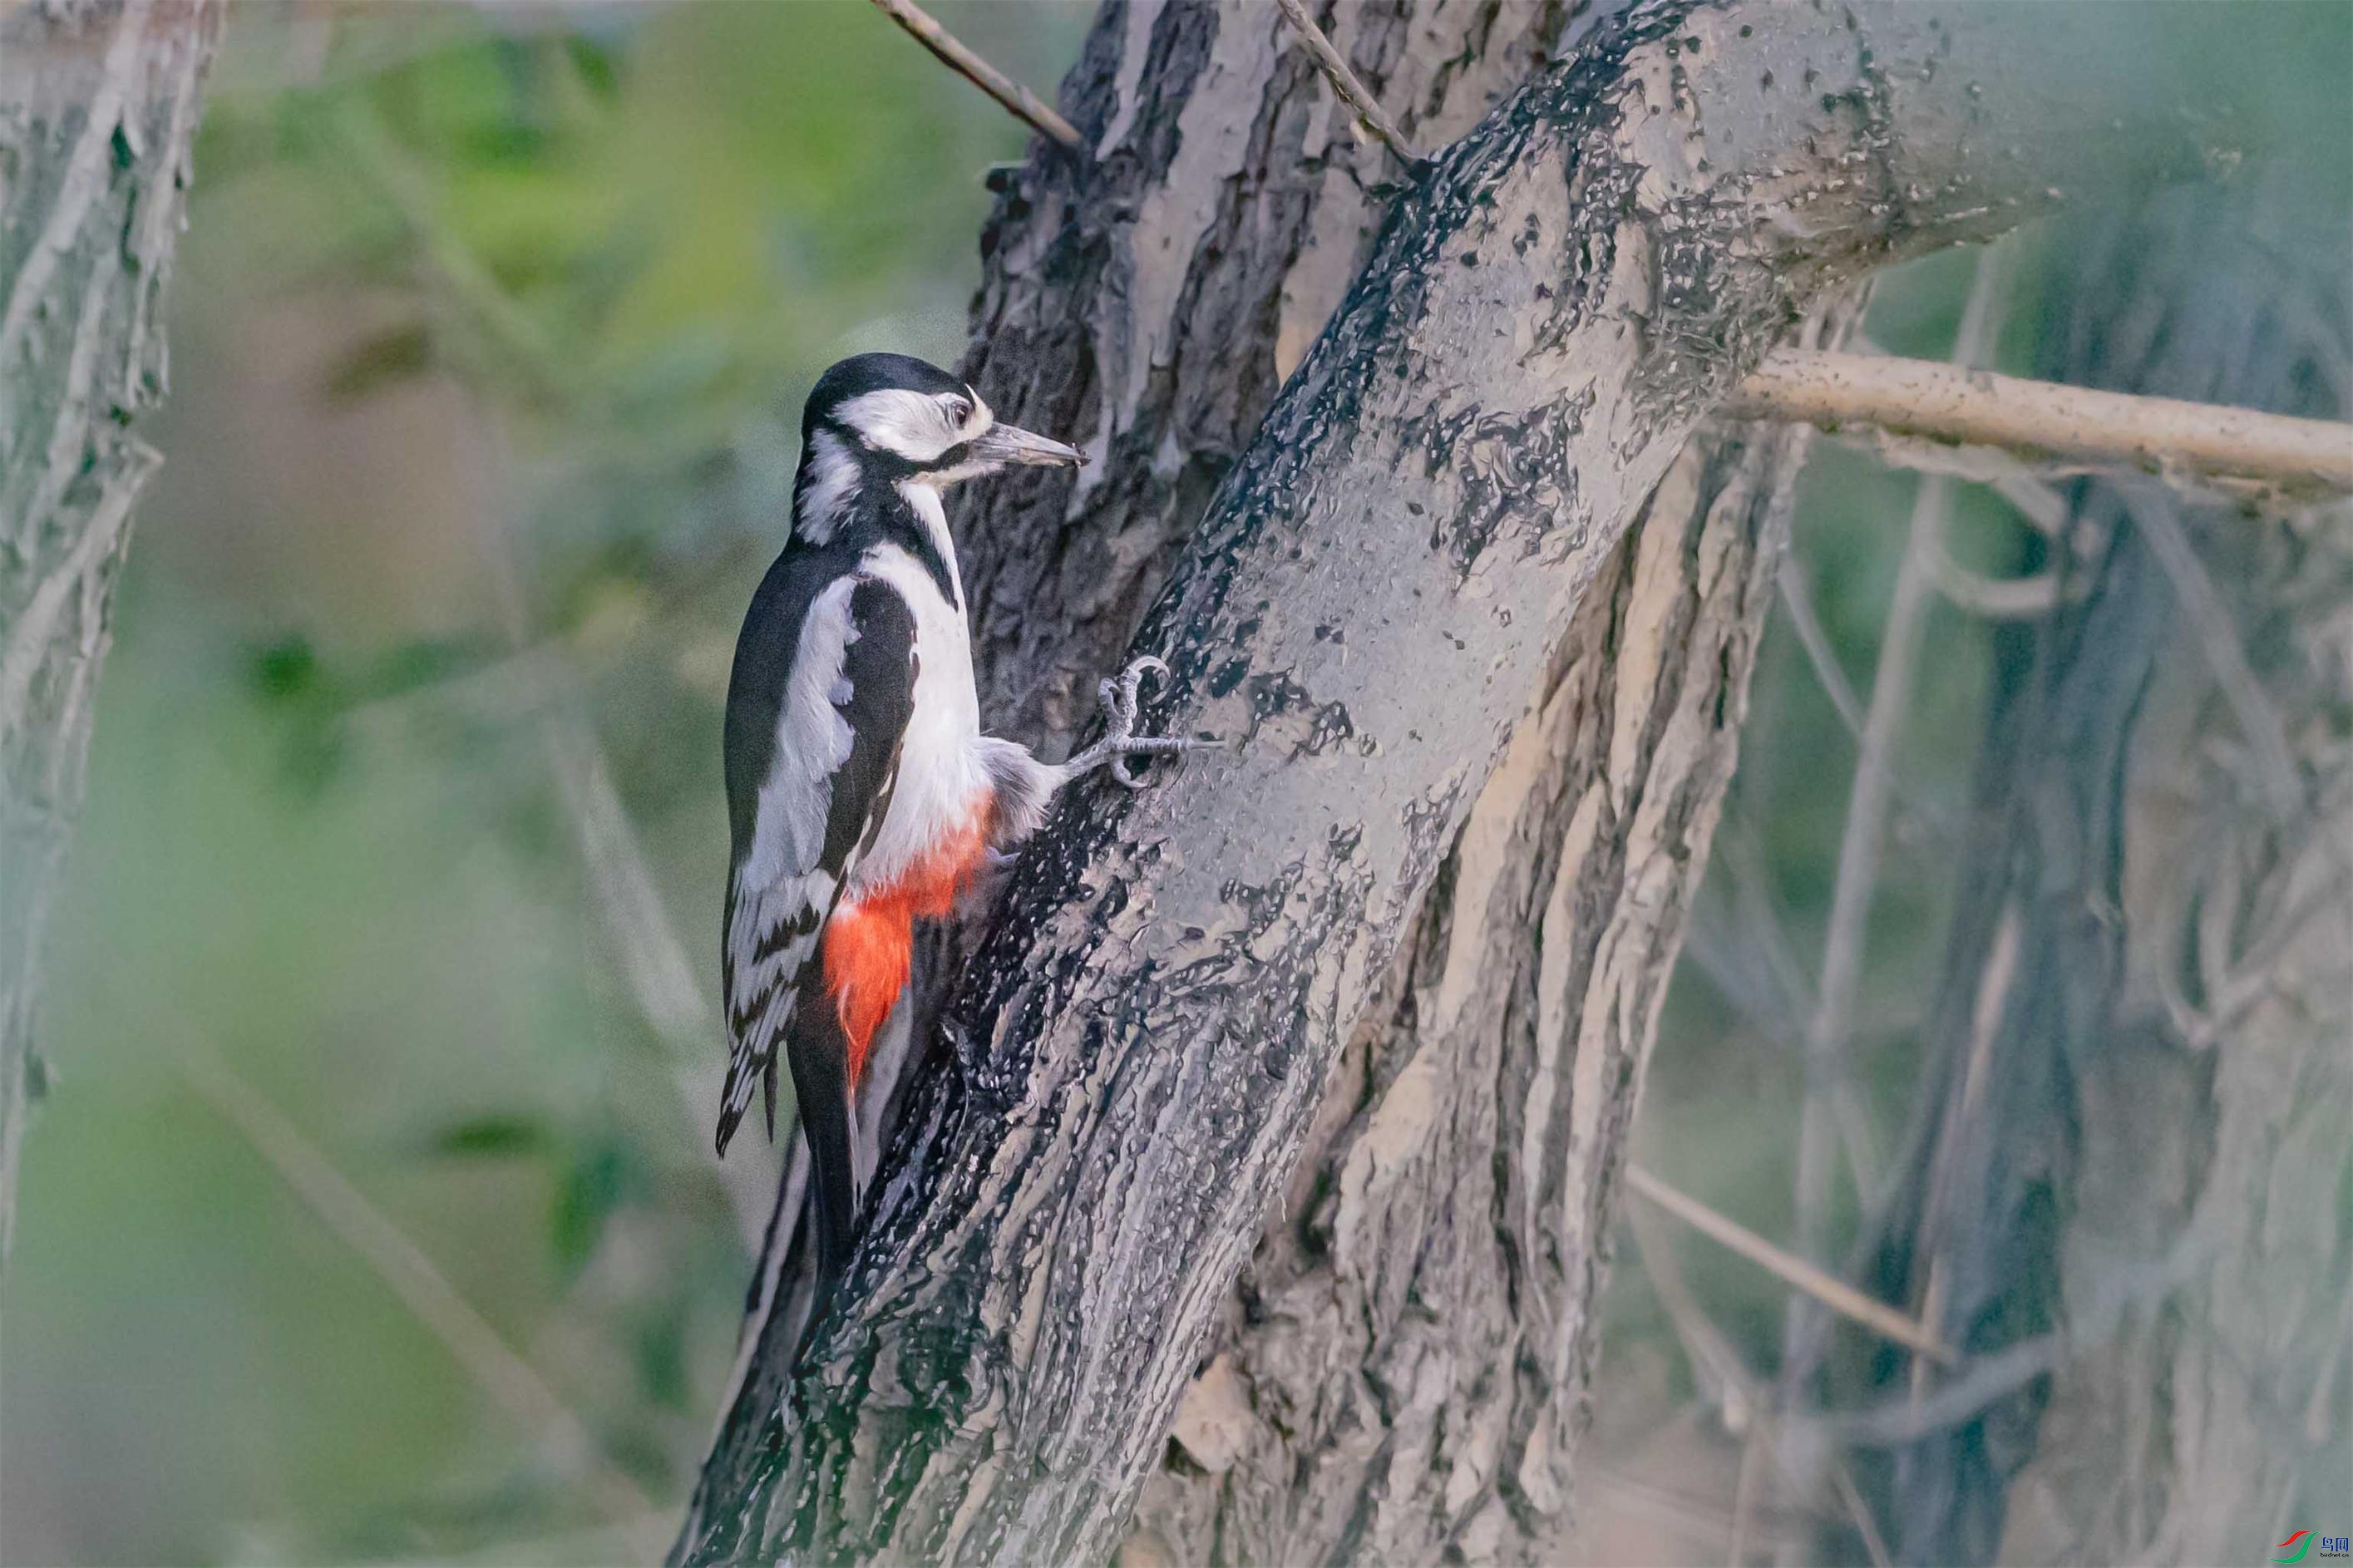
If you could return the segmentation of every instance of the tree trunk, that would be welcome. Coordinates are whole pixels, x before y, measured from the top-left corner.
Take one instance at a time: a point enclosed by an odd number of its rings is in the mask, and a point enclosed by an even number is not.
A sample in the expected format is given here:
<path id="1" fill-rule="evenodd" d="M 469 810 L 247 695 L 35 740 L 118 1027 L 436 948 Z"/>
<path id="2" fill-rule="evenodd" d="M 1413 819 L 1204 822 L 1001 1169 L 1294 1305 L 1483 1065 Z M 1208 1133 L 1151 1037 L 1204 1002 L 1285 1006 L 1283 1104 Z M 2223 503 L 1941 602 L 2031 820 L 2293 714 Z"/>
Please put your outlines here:
<path id="1" fill-rule="evenodd" d="M 128 543 L 130 510 L 159 459 L 132 432 L 138 418 L 162 398 L 166 371 L 163 294 L 183 219 L 203 74 L 217 38 L 222 9 L 203 0 L 100 0 L 72 5 L 38 0 L 0 11 L 0 1259 L 5 1259 L 19 1146 L 28 1109 L 46 1081 L 35 1038 L 40 948 L 79 804 L 113 587 Z"/>
<path id="2" fill-rule="evenodd" d="M 2048 1337 L 2058 1369 L 1897 1453 L 1893 1495 L 1907 1561 L 2211 1563 L 2246 1557 L 2304 1525 L 2329 1525 L 2353 1458 L 2348 1441 L 2346 1129 L 2353 1106 L 2346 1000 L 2353 969 L 2353 780 L 2343 749 L 2353 718 L 2353 551 L 2343 511 L 2281 518 L 2191 503 L 2149 480 L 2075 484 L 2058 561 L 2085 592 L 2043 621 L 2013 633 L 1980 773 L 1978 826 L 1931 1048 L 1938 1068 L 1894 1229 L 1879 1259 L 1885 1284 L 1913 1293 L 1948 1343 L 1989 1355 Z M 2332 237 L 2298 234 L 2296 206 L 2275 192 L 2191 193 L 2093 236 L 2077 264 L 2052 375 L 2089 385 L 2342 418 L 2349 325 Z"/>
<path id="3" fill-rule="evenodd" d="M 1176 726 L 1226 732 L 1239 749 L 1132 803 L 1083 793 L 1022 868 L 947 1016 L 953 1057 L 919 1067 L 849 1290 L 797 1376 L 764 1348 L 738 1402 L 682 1548 L 690 1558 L 1062 1560 L 1107 1552 L 1155 1460 L 1233 1275 L 1293 1171 L 1340 1050 L 1424 909 L 1423 895 L 1570 631 L 1580 597 L 1699 418 L 1810 298 L 1889 258 L 1994 231 L 2041 204 L 2052 186 L 2179 161 L 2198 142 L 2168 107 L 2145 123 L 2085 75 L 2102 58 L 2079 37 L 2060 94 L 1984 30 L 1902 12 L 1853 18 L 1740 5 L 1694 15 L 1655 6 L 1598 28 L 1571 65 L 1548 68 L 1404 189 L 1363 273 L 1221 485 L 1138 641 L 1176 665 Z M 1577 978 L 1583 955 L 1546 947 L 1563 988 L 1626 1003 L 1611 1058 L 1557 1062 L 1548 1152 L 1589 1131 L 1597 1153 L 1526 1200 L 1593 1204 L 1559 1256 L 1533 1263 L 1565 1281 L 1539 1382 L 1570 1389 L 1607 1185 L 1613 1100 L 1573 1086 L 1638 1061 L 1647 1005 L 1681 921 L 1638 879 L 1620 919 L 1590 912 L 1627 978 Z M 1708 787 L 1638 788 L 1630 770 L 1684 689 L 1737 693 L 1719 670 L 1688 682 L 1687 639 L 1711 594 L 1755 595 L 1686 563 L 1681 528 L 1649 558 L 1671 576 L 1691 570 L 1686 626 L 1619 632 L 1667 667 L 1612 734 L 1590 810 L 1611 815 L 1603 879 L 1672 861 L 1710 811 Z M 1121 112 L 1143 90 L 1189 102 L 1219 84 L 1218 35 L 1178 11 L 1106 18 L 1082 71 L 1131 83 L 1073 114 L 1109 157 L 1088 173 L 1050 174 L 1041 155 L 1007 201 L 1040 206 L 1060 180 L 1116 179 L 1137 126 L 1179 160 L 1247 124 L 1219 100 L 1191 127 Z M 1014 418 L 1055 426 L 1026 399 L 1070 396 L 1082 415 L 1166 374 L 1168 348 L 1121 340 L 1116 365 L 1085 344 L 1082 381 L 986 365 L 984 384 Z M 1160 467 L 1174 506 L 1211 488 L 1214 463 L 1127 441 L 1114 425 L 1095 445 Z M 1034 593 L 1055 622 L 1121 618 L 1118 602 L 1071 607 L 1113 573 L 1071 571 Z M 981 637 L 999 648 L 1014 603 L 974 574 Z M 1040 644 L 1013 684 L 1050 723 L 1056 697 Z M 1008 272 L 1049 266 L 1089 231 L 1074 216 Z M 2021 145 L 1978 162 L 1961 151 L 1976 124 L 2004 124 Z M 1245 228 L 1282 203 L 1240 183 L 1226 192 Z M 1206 231 L 1176 218 L 1133 247 L 1145 259 Z M 1549 1415 L 1514 1394 L 1527 1452 L 1550 1440 Z M 1142 266 L 1108 285 L 1159 297 L 1168 276 Z M 1176 291 L 1173 319 L 1211 321 L 1213 302 Z M 1472 1487 L 1509 1486 L 1465 1455 Z"/>
<path id="4" fill-rule="evenodd" d="M 1173 1444 L 1144 1492 L 1132 1555 L 1179 1563 L 1557 1562 L 1565 1544 L 1575 1444 L 1585 1419 L 1619 1174 L 1658 1017 L 1729 777 L 1807 432 L 1770 425 L 1694 438 L 1587 594 L 1533 706 L 1474 805 L 1409 931 L 1389 985 L 1344 1049 L 1283 1200 L 1212 1335 L 1217 1352 L 1178 1405 Z"/>

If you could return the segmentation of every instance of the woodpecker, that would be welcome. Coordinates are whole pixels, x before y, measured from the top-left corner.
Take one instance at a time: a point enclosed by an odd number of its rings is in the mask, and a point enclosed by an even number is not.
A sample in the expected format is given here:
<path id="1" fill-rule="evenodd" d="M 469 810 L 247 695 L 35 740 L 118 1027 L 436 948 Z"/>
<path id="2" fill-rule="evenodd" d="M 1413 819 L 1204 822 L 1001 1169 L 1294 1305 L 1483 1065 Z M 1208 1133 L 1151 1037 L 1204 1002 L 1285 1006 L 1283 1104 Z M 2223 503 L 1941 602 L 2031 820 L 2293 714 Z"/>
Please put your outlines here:
<path id="1" fill-rule="evenodd" d="M 806 404 L 789 540 L 754 594 L 738 640 L 724 718 L 724 770 L 733 847 L 724 915 L 722 980 L 732 1053 L 715 1135 L 723 1156 L 758 1088 L 773 1138 L 779 1047 L 788 1060 L 812 1160 L 809 1206 L 821 1302 L 846 1268 L 857 1207 L 854 1101 L 873 1037 L 899 1001 L 909 977 L 913 921 L 944 916 L 984 866 L 1036 829 L 1062 784 L 1105 763 L 1122 785 L 1141 787 L 1123 759 L 1167 754 L 1214 742 L 1134 734 L 1138 684 L 1162 663 L 1145 658 L 1101 687 L 1108 724 L 1104 740 L 1062 763 L 1044 763 L 1018 743 L 981 734 L 964 594 L 942 500 L 948 487 L 1016 465 L 1079 466 L 1085 458 L 1072 447 L 999 422 L 970 385 L 914 357 L 874 353 L 840 361 L 821 375 Z"/>

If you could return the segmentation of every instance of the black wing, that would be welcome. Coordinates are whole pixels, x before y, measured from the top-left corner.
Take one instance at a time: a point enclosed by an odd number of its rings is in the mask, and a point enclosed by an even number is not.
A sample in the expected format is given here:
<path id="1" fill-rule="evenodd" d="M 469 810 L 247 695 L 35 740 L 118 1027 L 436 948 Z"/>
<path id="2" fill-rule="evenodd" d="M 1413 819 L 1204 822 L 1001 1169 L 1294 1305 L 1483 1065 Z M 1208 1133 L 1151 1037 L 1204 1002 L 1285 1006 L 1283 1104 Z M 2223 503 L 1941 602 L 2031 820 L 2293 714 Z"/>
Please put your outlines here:
<path id="1" fill-rule="evenodd" d="M 723 981 L 732 1052 L 715 1137 L 723 1154 L 759 1085 L 773 1136 L 777 1050 L 804 1010 L 820 1013 L 822 931 L 871 828 L 886 810 L 897 757 L 913 707 L 915 628 L 913 612 L 896 591 L 879 580 L 852 576 L 849 561 L 827 562 L 829 552 L 786 552 L 755 595 L 738 649 L 727 714 L 727 776 L 733 847 L 723 948 Z M 822 1166 L 836 1117 L 846 1164 L 849 1108 L 848 1064 L 838 1048 L 830 1073 L 810 1050 L 791 1052 L 801 1113 Z"/>

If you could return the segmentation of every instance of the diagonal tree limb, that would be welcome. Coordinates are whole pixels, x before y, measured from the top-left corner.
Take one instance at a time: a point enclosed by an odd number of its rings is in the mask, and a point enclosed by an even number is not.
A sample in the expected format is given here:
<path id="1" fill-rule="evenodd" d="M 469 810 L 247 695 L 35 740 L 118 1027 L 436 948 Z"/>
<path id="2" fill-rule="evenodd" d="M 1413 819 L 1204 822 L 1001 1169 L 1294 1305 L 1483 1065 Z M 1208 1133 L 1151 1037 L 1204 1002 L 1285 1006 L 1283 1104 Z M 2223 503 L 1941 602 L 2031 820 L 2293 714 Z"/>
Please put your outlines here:
<path id="1" fill-rule="evenodd" d="M 1419 150 L 1355 72 L 1352 67 L 1317 24 L 1303 0 L 1277 0 L 1282 12 L 1337 95 L 1389 150 L 1409 167 L 1426 163 L 1428 155 Z"/>
<path id="2" fill-rule="evenodd" d="M 1138 641 L 1177 667 L 1164 727 L 1229 734 L 1240 747 L 1132 801 L 1077 792 L 1015 875 L 1006 910 L 969 969 L 888 1158 L 849 1291 L 821 1321 L 783 1407 L 751 1413 L 770 1438 L 741 1489 L 707 1501 L 683 1558 L 1094 1560 L 1108 1552 L 1185 1389 L 1216 1309 L 1300 1147 L 1330 1067 L 1592 574 L 1691 432 L 1807 299 L 1889 258 L 1990 232 L 2042 206 L 2051 190 L 2200 165 L 2207 138 L 2179 114 L 2195 94 L 2114 89 L 2097 31 L 2018 47 L 1987 7 L 1938 19 L 1901 7 L 1838 16 L 1737 2 L 1717 9 L 1641 6 L 1499 109 L 1404 196 L 1345 305 L 1298 368 L 1218 497 Z M 1981 116 L 2026 151 L 1983 166 L 1962 150 Z"/>
<path id="3" fill-rule="evenodd" d="M 1084 139 L 1064 118 L 1027 88 L 1010 79 L 971 50 L 910 0 L 873 0 L 879 8 L 938 59 L 976 86 L 1020 120 L 1068 151 L 1084 155 Z"/>

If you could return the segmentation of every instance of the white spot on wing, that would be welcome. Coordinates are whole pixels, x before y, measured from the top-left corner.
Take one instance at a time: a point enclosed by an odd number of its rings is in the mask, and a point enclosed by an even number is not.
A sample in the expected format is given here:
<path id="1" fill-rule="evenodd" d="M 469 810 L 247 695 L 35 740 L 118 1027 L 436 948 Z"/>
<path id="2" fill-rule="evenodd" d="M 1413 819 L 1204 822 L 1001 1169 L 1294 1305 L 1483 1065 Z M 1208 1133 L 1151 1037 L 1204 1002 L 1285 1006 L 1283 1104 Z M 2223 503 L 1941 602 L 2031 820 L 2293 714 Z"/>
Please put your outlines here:
<path id="1" fill-rule="evenodd" d="M 752 842 L 738 878 L 739 889 L 761 889 L 814 869 L 822 851 L 831 793 L 830 778 L 849 755 L 853 737 L 848 721 L 834 706 L 833 693 L 842 682 L 845 651 L 856 636 L 849 619 L 849 603 L 857 579 L 846 576 L 828 585 L 812 604 L 803 626 L 781 712 L 770 773 L 760 787 Z"/>

